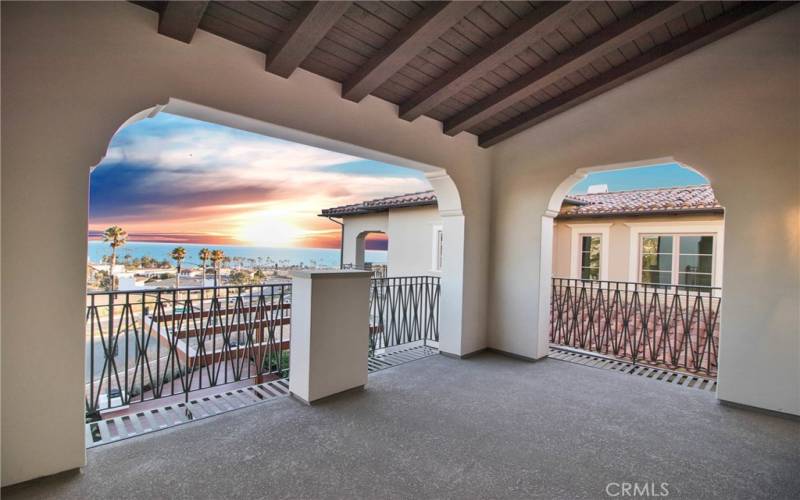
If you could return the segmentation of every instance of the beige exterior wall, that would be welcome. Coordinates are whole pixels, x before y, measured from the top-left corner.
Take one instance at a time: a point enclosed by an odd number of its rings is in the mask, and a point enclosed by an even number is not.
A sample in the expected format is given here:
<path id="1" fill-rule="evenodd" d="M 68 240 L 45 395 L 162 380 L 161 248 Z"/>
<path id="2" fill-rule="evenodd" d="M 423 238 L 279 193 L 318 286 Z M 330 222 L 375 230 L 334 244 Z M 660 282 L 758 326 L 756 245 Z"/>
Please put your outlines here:
<path id="1" fill-rule="evenodd" d="M 389 210 L 389 233 L 388 272 L 390 276 L 440 275 L 441 273 L 433 269 L 434 227 L 441 227 L 442 221 L 437 209 L 433 207 L 419 207 Z"/>
<path id="2" fill-rule="evenodd" d="M 641 233 L 695 234 L 699 233 L 715 235 L 715 241 L 713 286 L 722 286 L 722 264 L 724 260 L 724 219 L 722 215 L 691 215 L 691 216 L 595 218 L 557 219 L 554 223 L 553 277 L 574 278 L 580 277 L 580 270 L 578 260 L 578 248 L 573 247 L 573 243 L 580 244 L 576 237 L 582 234 L 602 234 L 608 238 L 600 251 L 607 254 L 601 257 L 601 262 L 605 263 L 605 269 L 601 268 L 601 279 L 613 281 L 640 281 L 638 262 L 639 254 L 636 250 Z"/>

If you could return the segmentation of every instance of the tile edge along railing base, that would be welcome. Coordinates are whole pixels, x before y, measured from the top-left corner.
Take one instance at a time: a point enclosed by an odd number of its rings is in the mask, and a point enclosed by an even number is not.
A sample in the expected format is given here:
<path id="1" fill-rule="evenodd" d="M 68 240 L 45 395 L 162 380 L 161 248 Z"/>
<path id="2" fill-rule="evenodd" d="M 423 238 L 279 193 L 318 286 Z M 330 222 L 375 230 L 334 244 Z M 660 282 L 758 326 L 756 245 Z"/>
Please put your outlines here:
<path id="1" fill-rule="evenodd" d="M 195 422 L 234 411 L 270 402 L 289 396 L 288 377 L 275 381 L 227 390 L 220 386 L 221 392 L 179 403 L 96 421 L 85 424 L 86 448 L 92 448 Z M 416 342 L 405 346 L 396 346 L 369 358 L 369 374 L 438 354 L 438 348 Z"/>
<path id="2" fill-rule="evenodd" d="M 706 377 L 693 373 L 671 370 L 666 368 L 640 363 L 635 364 L 627 360 L 602 355 L 595 352 L 572 348 L 559 345 L 551 345 L 548 359 L 573 363 L 588 367 L 615 371 L 620 374 L 629 375 L 636 375 L 648 380 L 663 382 L 689 389 L 698 389 L 712 393 L 716 393 L 717 383 L 716 378 Z"/>

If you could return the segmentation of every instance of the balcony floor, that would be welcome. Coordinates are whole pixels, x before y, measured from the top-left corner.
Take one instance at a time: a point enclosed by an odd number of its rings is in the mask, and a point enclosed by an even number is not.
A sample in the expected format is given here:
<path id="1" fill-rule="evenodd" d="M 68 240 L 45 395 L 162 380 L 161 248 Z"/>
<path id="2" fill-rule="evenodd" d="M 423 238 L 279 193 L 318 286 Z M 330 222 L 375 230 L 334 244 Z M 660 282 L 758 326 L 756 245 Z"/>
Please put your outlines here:
<path id="1" fill-rule="evenodd" d="M 800 422 L 719 405 L 710 393 L 555 360 L 529 363 L 484 353 L 466 361 L 434 356 L 371 374 L 366 392 L 352 393 L 309 408 L 288 397 L 202 421 L 89 450 L 88 465 L 82 474 L 61 475 L 5 489 L 3 498 L 410 498 L 603 498 L 608 482 L 668 483 L 669 498 L 795 498 L 800 489 Z"/>

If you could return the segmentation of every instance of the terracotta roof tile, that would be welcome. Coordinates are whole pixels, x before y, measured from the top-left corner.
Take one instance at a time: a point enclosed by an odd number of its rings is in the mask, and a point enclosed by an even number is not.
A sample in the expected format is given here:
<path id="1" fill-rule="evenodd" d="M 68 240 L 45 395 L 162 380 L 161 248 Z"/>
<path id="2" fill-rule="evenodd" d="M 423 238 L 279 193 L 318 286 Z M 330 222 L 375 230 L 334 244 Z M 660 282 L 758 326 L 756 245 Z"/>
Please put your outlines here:
<path id="1" fill-rule="evenodd" d="M 670 188 L 651 189 L 566 196 L 558 218 L 594 217 L 620 215 L 652 215 L 672 213 L 722 212 L 722 207 L 715 198 L 711 187 L 707 185 Z M 377 199 L 322 210 L 320 216 L 337 217 L 381 212 L 397 208 L 437 205 L 436 193 L 432 190 Z"/>
<path id="2" fill-rule="evenodd" d="M 710 185 L 681 187 L 576 195 L 570 195 L 570 204 L 563 204 L 558 218 L 590 217 L 618 215 L 646 215 L 687 212 L 722 212 L 722 207 L 716 199 Z"/>
<path id="3" fill-rule="evenodd" d="M 330 208 L 322 210 L 320 216 L 333 217 L 340 217 L 346 215 L 355 215 L 388 211 L 389 209 L 422 206 L 437 205 L 437 199 L 433 190 L 406 194 L 370 200 L 359 203 Z"/>

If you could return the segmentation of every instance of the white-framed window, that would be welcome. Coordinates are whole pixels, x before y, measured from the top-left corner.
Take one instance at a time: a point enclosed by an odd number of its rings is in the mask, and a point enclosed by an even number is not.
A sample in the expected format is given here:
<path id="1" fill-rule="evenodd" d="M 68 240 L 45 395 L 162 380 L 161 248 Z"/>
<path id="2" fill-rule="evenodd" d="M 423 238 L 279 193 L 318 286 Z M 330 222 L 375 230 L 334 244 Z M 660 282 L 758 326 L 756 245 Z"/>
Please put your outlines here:
<path id="1" fill-rule="evenodd" d="M 711 220 L 692 220 L 672 222 L 629 222 L 624 224 L 630 229 L 629 266 L 628 281 L 637 282 L 659 278 L 666 284 L 697 286 L 701 283 L 708 283 L 709 275 L 712 287 L 723 287 L 724 237 L 724 220 L 720 218 Z M 644 237 L 664 237 L 664 240 L 648 242 L 648 252 L 643 252 L 643 241 Z M 664 272 L 655 276 L 651 274 L 643 275 L 643 271 Z M 645 254 L 650 255 L 648 264 L 643 266 Z M 709 260 L 711 267 L 709 271 Z"/>
<path id="2" fill-rule="evenodd" d="M 442 270 L 443 264 L 443 247 L 444 243 L 443 230 L 443 226 L 437 225 L 433 227 L 433 232 L 432 263 L 432 270 L 438 272 Z"/>
<path id="3" fill-rule="evenodd" d="M 676 234 L 640 234 L 639 273 L 640 282 L 654 284 L 700 286 L 714 286 L 716 280 L 714 276 L 716 238 L 714 234 Z"/>
<path id="4" fill-rule="evenodd" d="M 570 272 L 570 278 L 593 280 L 608 280 L 610 231 L 611 223 L 588 223 L 586 224 L 567 224 L 571 231 Z"/>
<path id="5" fill-rule="evenodd" d="M 601 255 L 602 235 L 598 234 L 581 234 L 579 238 L 580 244 L 579 252 L 580 278 L 587 280 L 599 280 L 601 275 Z"/>

